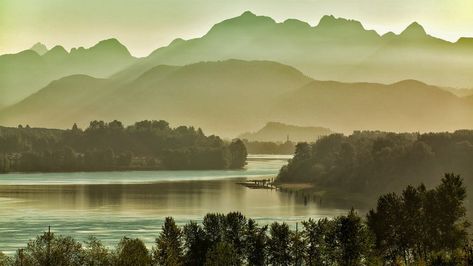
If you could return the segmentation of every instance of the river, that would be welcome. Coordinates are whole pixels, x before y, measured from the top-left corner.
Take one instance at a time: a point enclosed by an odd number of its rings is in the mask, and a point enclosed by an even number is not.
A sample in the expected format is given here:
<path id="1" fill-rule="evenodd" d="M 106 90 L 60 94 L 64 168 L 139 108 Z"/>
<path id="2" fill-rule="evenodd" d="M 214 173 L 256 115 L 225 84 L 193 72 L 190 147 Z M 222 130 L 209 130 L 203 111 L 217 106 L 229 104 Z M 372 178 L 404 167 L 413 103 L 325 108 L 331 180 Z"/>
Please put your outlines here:
<path id="1" fill-rule="evenodd" d="M 159 233 L 165 217 L 172 215 L 181 226 L 191 220 L 201 221 L 205 213 L 239 211 L 249 217 L 256 219 L 259 224 L 267 224 L 274 221 L 279 221 L 291 224 L 310 218 L 331 217 L 347 213 L 345 209 L 325 208 L 319 205 L 317 201 L 306 201 L 294 194 L 271 190 L 259 190 L 249 189 L 235 183 L 251 178 L 266 177 L 274 177 L 282 165 L 290 158 L 286 156 L 250 155 L 247 166 L 242 170 L 182 171 L 135 171 L 113 172 L 59 173 L 13 173 L 0 175 L 0 251 L 10 254 L 17 249 L 25 246 L 28 240 L 42 233 L 50 226 L 52 231 L 58 234 L 70 235 L 83 242 L 90 235 L 94 235 L 109 246 L 114 246 L 122 236 L 139 237 L 150 247 Z"/>

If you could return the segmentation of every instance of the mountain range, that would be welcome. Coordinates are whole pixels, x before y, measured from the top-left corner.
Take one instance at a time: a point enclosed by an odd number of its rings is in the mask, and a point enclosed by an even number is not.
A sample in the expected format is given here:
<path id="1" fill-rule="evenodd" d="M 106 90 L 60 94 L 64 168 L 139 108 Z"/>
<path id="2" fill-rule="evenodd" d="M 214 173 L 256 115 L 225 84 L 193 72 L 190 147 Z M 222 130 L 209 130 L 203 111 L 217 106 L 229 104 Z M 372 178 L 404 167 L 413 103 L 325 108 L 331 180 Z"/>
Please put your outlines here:
<path id="1" fill-rule="evenodd" d="M 117 73 L 115 77 L 126 79 L 135 78 L 148 69 L 159 64 L 182 65 L 203 61 L 211 61 L 231 59 L 275 61 L 295 67 L 311 77 L 320 80 L 334 80 L 348 82 L 365 82 L 392 83 L 407 79 L 414 79 L 430 84 L 453 87 L 473 87 L 473 38 L 462 38 L 454 43 L 430 36 L 419 23 L 414 22 L 398 35 L 390 32 L 380 36 L 375 30 L 368 30 L 358 21 L 324 15 L 316 26 L 312 26 L 305 22 L 293 19 L 279 23 L 268 17 L 256 15 L 250 12 L 245 12 L 241 16 L 223 21 L 213 26 L 208 33 L 199 38 L 188 40 L 177 39 L 167 46 L 157 49 L 145 58 Z"/>
<path id="2" fill-rule="evenodd" d="M 29 49 L 16 54 L 0 55 L 0 106 L 10 105 L 32 94 L 47 85 L 52 81 L 73 74 L 84 74 L 99 77 L 107 77 L 136 61 L 136 59 L 129 52 L 127 48 L 115 39 L 110 39 L 99 42 L 95 46 L 88 48 L 81 47 L 72 49 L 68 52 L 61 46 L 56 46 L 49 50 L 43 45 L 39 43 Z"/>
<path id="3" fill-rule="evenodd" d="M 396 131 L 414 131 L 447 130 L 471 128 L 473 97 L 459 97 L 469 93 L 458 88 L 473 88 L 473 38 L 462 38 L 453 43 L 429 35 L 420 24 L 414 22 L 399 34 L 391 33 L 380 35 L 375 31 L 365 29 L 360 22 L 332 16 L 324 16 L 315 27 L 293 18 L 279 23 L 268 17 L 246 12 L 240 16 L 217 23 L 202 37 L 190 40 L 176 39 L 167 46 L 159 48 L 144 58 L 134 58 L 125 46 L 115 39 L 104 40 L 89 48 L 74 48 L 69 51 L 58 45 L 49 50 L 40 43 L 20 53 L 0 56 L 0 123 L 6 125 L 29 124 L 33 126 L 68 127 L 73 123 L 85 124 L 94 119 L 119 119 L 126 123 L 146 119 L 164 119 L 177 124 L 189 124 L 202 127 L 210 132 L 228 136 L 257 129 L 269 121 L 278 121 L 291 124 L 324 126 L 338 132 L 347 132 L 359 129 L 374 129 Z"/>
<path id="4" fill-rule="evenodd" d="M 84 75 L 73 75 L 55 81 L 24 100 L 0 112 L 0 123 L 6 125 L 28 124 L 32 126 L 69 127 L 75 122 L 85 126 L 89 121 L 97 119 L 110 120 L 117 119 L 127 123 L 140 119 L 164 119 L 175 124 L 179 123 L 202 127 L 208 132 L 230 137 L 234 137 L 238 133 L 256 129 L 268 121 L 278 121 L 289 124 L 310 125 L 321 125 L 337 132 L 349 132 L 360 129 L 395 131 L 449 131 L 461 128 L 471 128 L 473 120 L 473 97 L 459 97 L 441 88 L 413 80 L 406 80 L 388 85 L 376 83 L 345 83 L 333 81 L 320 81 L 312 79 L 293 67 L 270 61 L 225 60 L 212 62 L 203 62 L 182 66 L 156 66 L 132 81 L 123 81 L 112 79 L 99 79 Z"/>

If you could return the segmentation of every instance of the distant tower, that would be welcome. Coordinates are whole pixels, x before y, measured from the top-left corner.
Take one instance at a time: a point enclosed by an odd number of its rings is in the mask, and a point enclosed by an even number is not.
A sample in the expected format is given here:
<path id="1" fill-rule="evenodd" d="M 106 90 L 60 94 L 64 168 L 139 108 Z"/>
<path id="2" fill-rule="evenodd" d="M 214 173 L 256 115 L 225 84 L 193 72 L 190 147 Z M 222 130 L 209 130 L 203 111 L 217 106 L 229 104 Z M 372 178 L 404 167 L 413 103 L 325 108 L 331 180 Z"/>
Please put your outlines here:
<path id="1" fill-rule="evenodd" d="M 286 142 L 289 142 L 290 140 L 289 135 L 288 133 Z"/>

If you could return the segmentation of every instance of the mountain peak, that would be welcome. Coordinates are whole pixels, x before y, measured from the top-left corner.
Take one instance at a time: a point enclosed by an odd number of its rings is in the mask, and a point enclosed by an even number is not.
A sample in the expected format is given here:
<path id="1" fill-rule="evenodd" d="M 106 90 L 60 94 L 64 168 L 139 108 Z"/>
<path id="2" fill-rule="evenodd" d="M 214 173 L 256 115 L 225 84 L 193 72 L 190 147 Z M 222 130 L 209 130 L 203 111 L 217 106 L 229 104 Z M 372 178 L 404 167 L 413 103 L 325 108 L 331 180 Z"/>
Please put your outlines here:
<path id="1" fill-rule="evenodd" d="M 264 16 L 259 16 L 249 11 L 246 11 L 240 15 L 240 16 L 228 19 L 216 24 L 212 27 L 208 33 L 224 32 L 227 30 L 245 31 L 252 28 L 257 28 L 263 25 L 271 25 L 276 23 L 272 18 Z"/>
<path id="2" fill-rule="evenodd" d="M 44 54 L 45 57 L 55 57 L 67 55 L 67 52 L 64 47 L 60 46 L 61 45 L 56 45 Z"/>
<path id="3" fill-rule="evenodd" d="M 87 49 L 80 47 L 71 49 L 71 54 L 77 55 L 78 54 L 87 53 L 89 52 L 103 54 L 111 54 L 118 55 L 131 56 L 131 55 L 126 47 L 116 39 L 114 38 L 109 38 L 111 39 L 106 39 L 98 42 L 98 43 L 91 47 Z"/>
<path id="4" fill-rule="evenodd" d="M 97 44 L 90 48 L 125 48 L 126 50 L 126 47 L 115 38 L 109 38 L 111 39 L 106 39 L 98 42 Z"/>
<path id="5" fill-rule="evenodd" d="M 412 22 L 400 35 L 402 36 L 411 37 L 421 37 L 427 35 L 427 34 L 423 26 L 416 22 Z"/>
<path id="6" fill-rule="evenodd" d="M 331 15 L 324 15 L 320 20 L 316 28 L 321 29 L 330 29 L 336 27 L 340 27 L 358 29 L 364 29 L 363 25 L 359 21 L 350 19 L 340 18 L 336 18 L 335 16 Z"/>
<path id="7" fill-rule="evenodd" d="M 32 50 L 34 51 L 40 55 L 41 55 L 45 54 L 48 50 L 46 46 L 43 44 L 39 42 L 35 44 L 28 50 Z"/>
<path id="8" fill-rule="evenodd" d="M 242 17 L 246 17 L 244 16 L 251 17 L 256 17 L 256 15 L 250 11 L 248 10 L 244 12 L 239 16 Z"/>

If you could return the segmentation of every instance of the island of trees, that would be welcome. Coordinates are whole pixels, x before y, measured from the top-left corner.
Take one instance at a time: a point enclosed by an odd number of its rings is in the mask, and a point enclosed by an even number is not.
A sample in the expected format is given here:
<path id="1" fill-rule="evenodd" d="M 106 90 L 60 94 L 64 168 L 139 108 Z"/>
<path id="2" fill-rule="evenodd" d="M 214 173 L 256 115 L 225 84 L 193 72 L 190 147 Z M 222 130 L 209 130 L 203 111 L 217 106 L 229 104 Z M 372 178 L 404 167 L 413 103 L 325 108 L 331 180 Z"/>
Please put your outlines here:
<path id="1" fill-rule="evenodd" d="M 237 139 L 229 143 L 224 141 L 217 136 L 207 136 L 199 129 L 183 126 L 171 128 L 166 121 L 142 121 L 126 127 L 119 121 L 108 122 L 100 121 L 92 121 L 84 131 L 75 125 L 69 130 L 30 128 L 29 126 L 14 128 L 0 127 L 0 172 L 20 171 L 22 172 L 85 171 L 134 170 L 187 169 L 234 169 L 243 168 L 246 163 L 247 152 L 244 144 L 241 140 Z"/>
<path id="2" fill-rule="evenodd" d="M 192 221 L 180 228 L 170 216 L 166 218 L 161 231 L 157 236 L 152 249 L 148 249 L 141 239 L 123 237 L 115 248 L 105 247 L 98 239 L 91 237 L 84 245 L 70 237 L 47 232 L 30 241 L 25 248 L 20 249 L 12 256 L 7 256 L 0 253 L 0 265 L 124 265 L 146 266 L 151 265 L 206 265 L 210 266 L 237 265 L 339 265 L 343 266 L 376 265 L 473 265 L 473 250 L 469 243 L 467 231 L 469 224 L 466 218 L 464 203 L 466 196 L 466 189 L 459 175 L 446 174 L 437 187 L 428 190 L 423 184 L 417 187 L 409 186 L 404 189 L 401 194 L 390 193 L 379 197 L 376 208 L 370 211 L 364 219 L 352 209 L 348 214 L 331 219 L 309 220 L 292 227 L 285 223 L 275 222 L 269 225 L 259 226 L 253 219 L 249 219 L 238 212 L 232 212 L 225 215 L 212 213 L 206 215 L 200 224 Z"/>
<path id="3" fill-rule="evenodd" d="M 390 191 L 400 191 L 408 184 L 424 182 L 428 186 L 435 185 L 436 181 L 433 177 L 451 171 L 464 176 L 467 187 L 473 184 L 473 131 L 467 130 L 459 130 L 452 133 L 390 133 L 374 131 L 359 131 L 347 136 L 340 134 L 334 134 L 320 138 L 314 143 L 297 143 L 294 157 L 281 169 L 276 182 L 287 184 L 297 182 L 311 184 L 319 190 L 336 193 L 340 195 L 355 194 L 369 197 L 369 201 L 376 198 L 378 193 L 386 193 Z"/>

